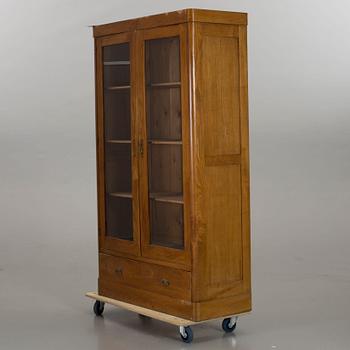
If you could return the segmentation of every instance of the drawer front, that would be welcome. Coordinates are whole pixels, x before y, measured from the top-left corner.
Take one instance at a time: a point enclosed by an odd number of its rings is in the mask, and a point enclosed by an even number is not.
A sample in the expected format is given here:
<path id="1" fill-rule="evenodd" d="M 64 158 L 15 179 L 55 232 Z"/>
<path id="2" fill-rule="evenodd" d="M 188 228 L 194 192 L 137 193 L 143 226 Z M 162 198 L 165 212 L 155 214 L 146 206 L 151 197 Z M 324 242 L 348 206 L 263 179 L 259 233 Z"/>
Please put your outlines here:
<path id="1" fill-rule="evenodd" d="M 184 300 L 191 300 L 191 273 L 186 271 L 176 269 L 138 261 L 125 258 L 112 256 L 104 254 L 99 254 L 99 271 L 100 279 L 113 282 L 120 282 L 133 287 Z"/>

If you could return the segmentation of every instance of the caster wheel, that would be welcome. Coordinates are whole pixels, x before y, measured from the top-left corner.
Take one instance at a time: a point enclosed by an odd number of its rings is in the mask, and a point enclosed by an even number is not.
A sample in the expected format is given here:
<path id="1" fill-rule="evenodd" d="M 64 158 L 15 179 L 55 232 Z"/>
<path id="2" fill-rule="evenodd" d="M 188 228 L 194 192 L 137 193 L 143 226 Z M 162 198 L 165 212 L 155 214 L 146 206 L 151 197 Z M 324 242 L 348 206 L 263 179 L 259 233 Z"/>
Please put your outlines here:
<path id="1" fill-rule="evenodd" d="M 183 342 L 187 343 L 191 343 L 193 339 L 193 333 L 191 328 L 189 327 L 191 326 L 185 326 L 187 327 L 180 326 L 180 335 Z"/>
<path id="2" fill-rule="evenodd" d="M 100 300 L 96 300 L 93 307 L 93 310 L 96 316 L 102 316 L 104 309 L 104 303 L 99 301 Z"/>
<path id="3" fill-rule="evenodd" d="M 234 331 L 236 327 L 237 323 L 237 317 L 233 317 L 231 318 L 225 318 L 222 322 L 222 326 L 223 330 L 227 333 L 230 333 Z"/>

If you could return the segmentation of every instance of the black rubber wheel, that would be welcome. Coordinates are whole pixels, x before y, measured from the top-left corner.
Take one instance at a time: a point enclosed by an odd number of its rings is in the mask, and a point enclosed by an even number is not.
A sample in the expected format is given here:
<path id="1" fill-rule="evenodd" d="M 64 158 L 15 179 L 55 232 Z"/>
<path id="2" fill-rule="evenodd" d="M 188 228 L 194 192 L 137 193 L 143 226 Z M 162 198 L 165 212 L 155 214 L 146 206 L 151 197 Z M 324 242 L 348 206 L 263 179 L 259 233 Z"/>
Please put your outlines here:
<path id="1" fill-rule="evenodd" d="M 98 300 L 96 300 L 93 307 L 93 310 L 96 316 L 101 316 L 103 314 L 104 308 L 104 303 Z"/>
<path id="2" fill-rule="evenodd" d="M 234 331 L 236 327 L 237 323 L 236 321 L 230 328 L 230 322 L 231 318 L 225 318 L 222 322 L 222 326 L 223 330 L 227 333 L 230 333 Z"/>
<path id="3" fill-rule="evenodd" d="M 185 332 L 185 336 L 184 336 L 180 333 L 181 338 L 183 342 L 187 343 L 191 343 L 193 339 L 193 333 L 191 328 L 189 327 L 191 326 L 187 326 L 185 327 L 184 328 Z"/>

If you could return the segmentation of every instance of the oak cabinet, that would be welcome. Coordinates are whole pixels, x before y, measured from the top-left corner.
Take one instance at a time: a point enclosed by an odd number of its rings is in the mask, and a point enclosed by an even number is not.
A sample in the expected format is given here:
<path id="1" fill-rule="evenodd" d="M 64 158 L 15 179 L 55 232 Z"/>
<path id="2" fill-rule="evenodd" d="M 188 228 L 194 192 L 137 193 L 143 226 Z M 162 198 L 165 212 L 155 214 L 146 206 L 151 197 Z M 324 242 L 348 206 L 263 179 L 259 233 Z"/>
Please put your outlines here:
<path id="1" fill-rule="evenodd" d="M 98 204 L 99 258 L 99 294 L 108 297 L 195 321 L 242 313 L 251 310 L 249 199 L 248 111 L 247 90 L 247 15 L 242 13 L 190 9 L 98 26 L 94 27 L 95 50 Z"/>

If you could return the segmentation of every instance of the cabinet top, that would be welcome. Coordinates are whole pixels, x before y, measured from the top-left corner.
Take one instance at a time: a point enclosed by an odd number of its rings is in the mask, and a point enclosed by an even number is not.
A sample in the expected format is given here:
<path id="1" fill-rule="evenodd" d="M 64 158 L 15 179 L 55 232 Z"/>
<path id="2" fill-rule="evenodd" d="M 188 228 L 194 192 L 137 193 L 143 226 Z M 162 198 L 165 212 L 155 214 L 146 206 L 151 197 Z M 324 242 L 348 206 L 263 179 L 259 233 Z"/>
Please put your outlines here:
<path id="1" fill-rule="evenodd" d="M 185 9 L 182 10 L 153 15 L 115 22 L 113 23 L 98 25 L 93 25 L 93 33 L 94 37 L 97 37 L 142 29 L 171 25 L 189 22 L 199 22 L 216 23 L 240 25 L 247 25 L 247 13 L 234 12 L 202 9 Z"/>

